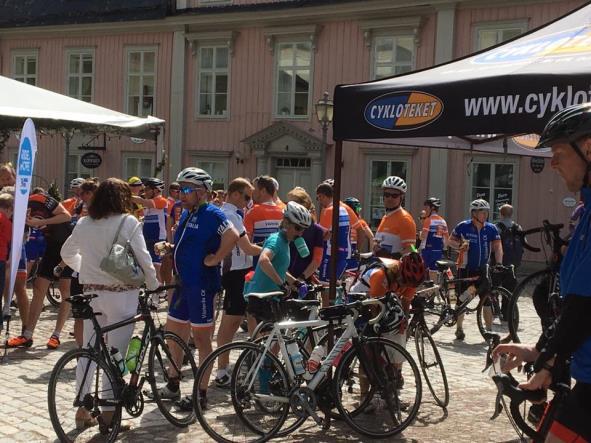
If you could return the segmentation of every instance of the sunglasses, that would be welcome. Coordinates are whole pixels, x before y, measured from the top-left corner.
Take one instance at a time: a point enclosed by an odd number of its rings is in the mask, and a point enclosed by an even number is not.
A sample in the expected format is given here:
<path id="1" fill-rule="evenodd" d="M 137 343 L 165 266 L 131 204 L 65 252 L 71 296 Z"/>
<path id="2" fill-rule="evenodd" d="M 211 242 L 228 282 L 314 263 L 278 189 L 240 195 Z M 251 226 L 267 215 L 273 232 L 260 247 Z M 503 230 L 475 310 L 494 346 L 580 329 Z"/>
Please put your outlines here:
<path id="1" fill-rule="evenodd" d="M 293 225 L 294 229 L 298 232 L 302 232 L 306 229 L 304 227 L 294 224 Z"/>
<path id="2" fill-rule="evenodd" d="M 396 193 L 384 192 L 383 195 L 384 198 L 398 198 L 402 196 L 402 193 Z"/>
<path id="3" fill-rule="evenodd" d="M 202 188 L 188 187 L 183 187 L 179 189 L 180 193 L 181 193 L 184 195 L 188 195 Z"/>

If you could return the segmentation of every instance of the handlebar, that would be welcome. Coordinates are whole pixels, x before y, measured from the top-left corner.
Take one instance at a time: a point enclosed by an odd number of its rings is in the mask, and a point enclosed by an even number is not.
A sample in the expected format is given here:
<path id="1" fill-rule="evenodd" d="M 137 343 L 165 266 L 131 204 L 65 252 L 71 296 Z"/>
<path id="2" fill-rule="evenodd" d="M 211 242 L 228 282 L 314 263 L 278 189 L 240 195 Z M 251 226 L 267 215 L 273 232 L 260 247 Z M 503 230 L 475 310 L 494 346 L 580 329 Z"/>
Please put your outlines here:
<path id="1" fill-rule="evenodd" d="M 544 401 L 546 397 L 546 390 L 536 390 L 534 391 L 524 390 L 518 387 L 518 382 L 512 377 L 506 374 L 495 374 L 492 378 L 500 392 L 511 399 L 511 403 L 521 404 L 525 401 L 536 402 Z"/>
<path id="2" fill-rule="evenodd" d="M 179 289 L 179 285 L 173 284 L 169 285 L 164 285 L 157 288 L 153 290 L 144 289 L 142 292 L 142 295 L 147 296 L 149 296 L 153 294 L 159 293 L 170 290 L 171 289 Z"/>
<path id="3" fill-rule="evenodd" d="M 557 242 L 559 246 L 565 244 L 565 242 L 560 236 L 560 231 L 564 228 L 564 224 L 552 224 L 547 220 L 543 220 L 542 225 L 543 226 L 523 231 L 517 231 L 516 234 L 522 238 L 523 247 L 532 252 L 540 252 L 542 248 L 535 247 L 527 243 L 526 236 L 540 233 L 544 233 L 546 243 L 553 247 L 558 245 L 552 243 Z"/>

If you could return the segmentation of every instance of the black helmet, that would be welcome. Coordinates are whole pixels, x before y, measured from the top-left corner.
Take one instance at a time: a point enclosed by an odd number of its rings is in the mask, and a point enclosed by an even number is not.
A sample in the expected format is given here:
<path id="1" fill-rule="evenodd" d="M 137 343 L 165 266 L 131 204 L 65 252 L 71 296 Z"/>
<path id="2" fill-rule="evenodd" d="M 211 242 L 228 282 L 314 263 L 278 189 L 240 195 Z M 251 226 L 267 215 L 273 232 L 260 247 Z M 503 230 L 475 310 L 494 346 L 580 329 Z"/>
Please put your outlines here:
<path id="1" fill-rule="evenodd" d="M 359 200 L 357 198 L 353 197 L 347 197 L 343 202 L 357 213 L 361 210 L 361 204 Z"/>
<path id="2" fill-rule="evenodd" d="M 536 149 L 547 148 L 549 143 L 561 139 L 571 143 L 575 142 L 582 137 L 586 135 L 591 135 L 591 103 L 585 103 L 572 106 L 564 109 L 555 114 L 547 123 L 542 133 Z"/>
<path id="3" fill-rule="evenodd" d="M 439 209 L 439 208 L 441 205 L 441 201 L 439 198 L 435 197 L 428 197 L 424 202 L 424 206 L 429 206 L 433 208 Z"/>
<path id="4" fill-rule="evenodd" d="M 154 177 L 142 177 L 142 183 L 147 187 L 151 188 L 158 189 L 161 191 L 165 190 L 164 189 L 164 183 L 161 179 Z"/>

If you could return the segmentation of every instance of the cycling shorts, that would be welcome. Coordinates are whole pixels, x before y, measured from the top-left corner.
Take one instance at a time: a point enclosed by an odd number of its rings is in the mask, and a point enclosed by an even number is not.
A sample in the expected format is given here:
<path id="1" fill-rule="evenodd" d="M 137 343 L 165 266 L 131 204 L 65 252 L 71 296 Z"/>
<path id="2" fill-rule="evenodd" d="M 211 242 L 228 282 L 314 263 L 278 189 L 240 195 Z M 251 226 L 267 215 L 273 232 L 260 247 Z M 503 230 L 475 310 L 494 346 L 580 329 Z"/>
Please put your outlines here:
<path id="1" fill-rule="evenodd" d="M 34 239 L 26 242 L 25 247 L 27 259 L 29 261 L 34 261 L 42 257 L 44 253 L 46 247 L 45 240 Z"/>
<path id="2" fill-rule="evenodd" d="M 57 280 L 53 273 L 55 266 L 59 265 L 61 261 L 61 244 L 55 243 L 48 243 L 44 254 L 41 260 L 37 273 L 38 276 L 45 278 L 51 281 Z M 66 266 L 60 277 L 61 278 L 71 278 L 73 270 Z"/>
<path id="3" fill-rule="evenodd" d="M 194 286 L 187 286 L 185 285 L 174 291 L 168 314 L 168 318 L 179 323 L 190 323 L 192 327 L 201 328 L 213 326 L 214 302 L 216 291 L 207 290 Z"/>
<path id="4" fill-rule="evenodd" d="M 331 257 L 326 255 L 323 259 L 319 268 L 319 280 L 322 282 L 330 282 L 330 263 Z M 347 267 L 347 259 L 345 255 L 337 257 L 337 279 L 340 279 L 343 273 Z"/>
<path id="5" fill-rule="evenodd" d="M 425 265 L 428 269 L 433 271 L 437 271 L 436 261 L 443 259 L 443 251 L 422 250 L 421 255 L 423 259 Z"/>
<path id="6" fill-rule="evenodd" d="M 229 315 L 243 316 L 246 312 L 247 303 L 244 297 L 244 287 L 246 274 L 251 271 L 251 267 L 245 269 L 233 270 L 228 272 L 222 276 L 222 284 L 225 291 L 223 306 L 224 312 Z"/>
<path id="7" fill-rule="evenodd" d="M 553 422 L 549 431 L 564 441 L 582 443 L 587 442 L 591 442 L 591 384 L 585 383 L 577 382 L 569 395 L 563 403 L 559 405 Z"/>
<path id="8" fill-rule="evenodd" d="M 156 254 L 154 250 L 154 245 L 163 240 L 157 240 L 145 239 L 146 245 L 147 248 L 150 254 L 152 261 L 152 263 L 156 263 L 160 264 L 162 260 L 162 257 Z"/>

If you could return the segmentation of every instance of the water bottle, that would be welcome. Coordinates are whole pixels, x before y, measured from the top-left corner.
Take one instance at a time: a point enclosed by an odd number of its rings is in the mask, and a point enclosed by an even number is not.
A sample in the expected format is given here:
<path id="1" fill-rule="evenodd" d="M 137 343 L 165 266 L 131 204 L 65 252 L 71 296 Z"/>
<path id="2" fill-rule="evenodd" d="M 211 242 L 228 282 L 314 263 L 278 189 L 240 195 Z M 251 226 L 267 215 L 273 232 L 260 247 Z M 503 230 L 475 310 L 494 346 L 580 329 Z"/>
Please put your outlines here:
<path id="1" fill-rule="evenodd" d="M 141 347 L 142 341 L 138 336 L 134 336 L 130 341 L 128 347 L 126 356 L 125 361 L 126 366 L 130 373 L 136 369 L 138 361 L 139 353 Z"/>
<path id="2" fill-rule="evenodd" d="M 305 373 L 305 370 L 303 362 L 303 358 L 299 349 L 298 343 L 294 340 L 287 343 L 287 349 L 290 359 L 293 368 L 296 375 L 301 375 Z"/>
<path id="3" fill-rule="evenodd" d="M 127 373 L 127 368 L 120 352 L 117 348 L 113 347 L 111 347 L 110 352 L 111 358 L 113 362 L 119 369 L 122 375 L 126 375 Z"/>
<path id="4" fill-rule="evenodd" d="M 344 296 L 344 291 L 342 287 L 338 286 L 336 288 L 336 293 L 334 305 L 341 305 L 345 303 Z"/>
<path id="5" fill-rule="evenodd" d="M 309 256 L 310 252 L 308 247 L 303 237 L 297 237 L 293 242 L 301 258 L 305 258 Z"/>
<path id="6" fill-rule="evenodd" d="M 321 364 L 321 360 L 325 357 L 326 353 L 325 349 L 322 345 L 318 345 L 314 347 L 314 348 L 308 360 L 307 364 L 307 368 L 308 372 L 312 374 L 317 372 Z"/>
<path id="7" fill-rule="evenodd" d="M 270 381 L 272 377 L 273 361 L 266 355 L 265 358 L 260 368 L 258 373 L 259 389 L 261 393 L 266 395 L 270 393 Z"/>

